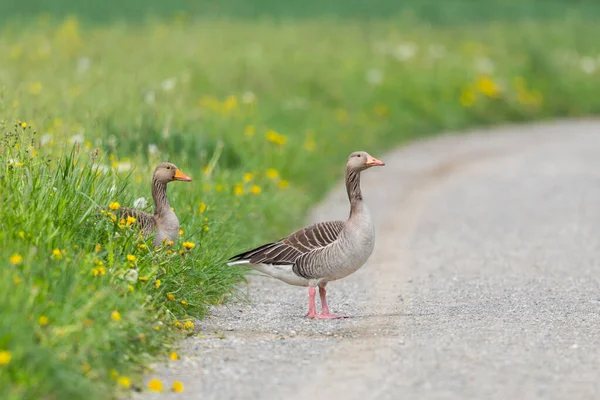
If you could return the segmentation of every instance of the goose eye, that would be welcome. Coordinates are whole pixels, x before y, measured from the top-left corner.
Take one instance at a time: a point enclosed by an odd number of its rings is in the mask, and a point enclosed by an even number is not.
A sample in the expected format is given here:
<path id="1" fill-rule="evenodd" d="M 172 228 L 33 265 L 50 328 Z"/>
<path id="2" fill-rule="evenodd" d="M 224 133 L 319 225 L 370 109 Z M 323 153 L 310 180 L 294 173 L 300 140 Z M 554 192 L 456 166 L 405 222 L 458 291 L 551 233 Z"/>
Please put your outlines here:
<path id="1" fill-rule="evenodd" d="M 165 167 L 169 170 L 172 168 L 169 166 Z"/>

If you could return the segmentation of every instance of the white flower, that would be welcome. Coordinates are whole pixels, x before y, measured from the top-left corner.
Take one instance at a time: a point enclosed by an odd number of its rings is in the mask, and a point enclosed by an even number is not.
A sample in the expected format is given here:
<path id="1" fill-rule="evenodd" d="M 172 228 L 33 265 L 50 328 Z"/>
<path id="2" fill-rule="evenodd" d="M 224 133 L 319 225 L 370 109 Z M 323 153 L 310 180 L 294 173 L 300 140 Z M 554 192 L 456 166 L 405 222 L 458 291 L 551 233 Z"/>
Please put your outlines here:
<path id="1" fill-rule="evenodd" d="M 156 144 L 149 144 L 148 147 L 148 153 L 151 155 L 157 154 L 158 152 L 158 148 Z"/>
<path id="2" fill-rule="evenodd" d="M 293 97 L 284 101 L 282 105 L 284 109 L 302 109 L 307 107 L 308 103 L 307 99 L 300 97 Z"/>
<path id="3" fill-rule="evenodd" d="M 40 145 L 43 145 L 41 146 L 48 144 L 52 139 L 52 135 L 48 133 L 44 134 L 40 137 Z"/>
<path id="4" fill-rule="evenodd" d="M 132 166 L 130 162 L 119 162 L 117 166 L 117 172 L 125 172 L 130 170 Z"/>
<path id="5" fill-rule="evenodd" d="M 176 79 L 174 78 L 169 78 L 161 83 L 161 85 L 162 89 L 166 92 L 172 91 L 175 87 L 176 83 Z"/>
<path id="6" fill-rule="evenodd" d="M 478 58 L 475 62 L 475 67 L 479 72 L 489 74 L 493 73 L 495 68 L 494 63 L 489 58 L 485 57 L 480 57 L 482 58 Z"/>
<path id="7" fill-rule="evenodd" d="M 416 55 L 418 48 L 414 43 L 406 43 L 397 46 L 394 50 L 394 56 L 400 61 L 406 61 L 412 58 Z"/>
<path id="8" fill-rule="evenodd" d="M 367 82 L 374 85 L 378 85 L 382 83 L 383 79 L 383 74 L 381 70 L 374 68 L 370 68 L 367 72 L 366 76 Z"/>
<path id="9" fill-rule="evenodd" d="M 134 207 L 137 208 L 143 209 L 144 208 L 147 206 L 147 202 L 145 198 L 144 197 L 140 197 L 134 201 Z"/>
<path id="10" fill-rule="evenodd" d="M 256 99 L 256 95 L 252 92 L 251 91 L 247 91 L 242 94 L 242 102 L 246 104 L 251 104 L 255 103 Z"/>
<path id="11" fill-rule="evenodd" d="M 127 281 L 132 282 L 137 282 L 138 278 L 138 272 L 134 269 L 130 269 L 129 271 L 125 273 L 124 277 Z"/>
<path id="12" fill-rule="evenodd" d="M 105 166 L 107 165 L 100 164 L 96 164 L 92 167 L 95 172 L 98 172 L 105 173 L 109 171 L 109 167 Z"/>
<path id="13" fill-rule="evenodd" d="M 72 136 L 69 140 L 70 143 L 79 144 L 83 143 L 84 141 L 84 137 L 82 133 L 78 133 L 78 134 Z"/>
<path id="14" fill-rule="evenodd" d="M 148 91 L 150 92 L 147 92 L 144 98 L 145 102 L 149 105 L 153 105 L 155 102 L 155 93 L 152 91 Z"/>
<path id="15" fill-rule="evenodd" d="M 442 58 L 446 53 L 446 48 L 442 45 L 434 44 L 429 46 L 428 51 L 429 55 L 434 58 Z"/>
<path id="16" fill-rule="evenodd" d="M 596 62 L 592 57 L 585 56 L 581 58 L 580 62 L 580 66 L 583 72 L 587 74 L 591 74 L 595 72 L 597 67 L 597 63 Z"/>
<path id="17" fill-rule="evenodd" d="M 88 70 L 91 64 L 91 60 L 87 57 L 80 57 L 77 63 L 77 70 L 79 74 L 83 73 Z"/>

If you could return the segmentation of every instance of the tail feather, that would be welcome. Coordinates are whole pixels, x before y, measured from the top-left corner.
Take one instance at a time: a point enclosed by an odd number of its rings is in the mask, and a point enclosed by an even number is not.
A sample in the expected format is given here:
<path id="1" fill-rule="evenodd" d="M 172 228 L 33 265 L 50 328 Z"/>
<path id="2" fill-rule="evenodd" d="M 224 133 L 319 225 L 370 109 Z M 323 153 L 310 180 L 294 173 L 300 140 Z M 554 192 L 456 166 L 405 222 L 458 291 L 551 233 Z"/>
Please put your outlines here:
<path id="1" fill-rule="evenodd" d="M 279 244 L 275 242 L 276 243 L 270 243 L 266 244 L 236 255 L 231 257 L 228 261 L 228 265 L 246 264 L 250 263 L 250 259 L 255 255 L 269 249 L 270 248 Z"/>

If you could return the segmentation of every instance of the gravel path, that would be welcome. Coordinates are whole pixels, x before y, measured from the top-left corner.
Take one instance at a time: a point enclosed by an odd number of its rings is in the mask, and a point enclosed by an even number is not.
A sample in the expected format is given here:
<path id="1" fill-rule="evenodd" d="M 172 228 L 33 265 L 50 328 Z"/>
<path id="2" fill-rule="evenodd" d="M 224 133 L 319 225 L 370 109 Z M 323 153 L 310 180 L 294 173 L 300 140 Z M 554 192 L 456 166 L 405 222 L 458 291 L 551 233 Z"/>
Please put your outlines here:
<path id="1" fill-rule="evenodd" d="M 264 277 L 252 277 L 248 292 L 253 304 L 238 303 L 214 309 L 213 316 L 199 323 L 202 332 L 181 344 L 181 360 L 162 363 L 147 378 L 160 377 L 166 386 L 176 379 L 185 383 L 185 393 L 137 394 L 136 399 L 427 399 L 600 399 L 600 122 L 573 121 L 498 129 L 419 142 L 384 155 L 372 154 L 386 162 L 386 166 L 363 173 L 363 192 L 377 224 L 376 250 L 366 266 L 350 277 L 327 286 L 331 311 L 354 316 L 345 320 L 321 321 L 304 319 L 307 306 L 307 291 Z M 349 207 L 341 184 L 311 216 L 311 220 L 346 218 Z"/>

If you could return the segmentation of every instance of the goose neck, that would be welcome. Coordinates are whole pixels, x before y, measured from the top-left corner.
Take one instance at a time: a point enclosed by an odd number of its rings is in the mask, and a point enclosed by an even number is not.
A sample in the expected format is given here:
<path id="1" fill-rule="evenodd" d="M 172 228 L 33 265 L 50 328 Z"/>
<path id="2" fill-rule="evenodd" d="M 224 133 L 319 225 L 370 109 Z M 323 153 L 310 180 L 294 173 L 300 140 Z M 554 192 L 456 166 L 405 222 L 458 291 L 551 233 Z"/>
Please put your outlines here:
<path id="1" fill-rule="evenodd" d="M 361 209 L 360 205 L 362 204 L 363 199 L 361 190 L 360 185 L 360 172 L 354 169 L 348 168 L 346 170 L 346 187 L 348 196 L 351 206 L 350 218 Z"/>
<path id="2" fill-rule="evenodd" d="M 155 210 L 155 214 L 160 217 L 160 216 L 172 211 L 166 194 L 167 188 L 167 184 L 154 178 L 152 182 L 152 194 L 154 202 Z"/>

